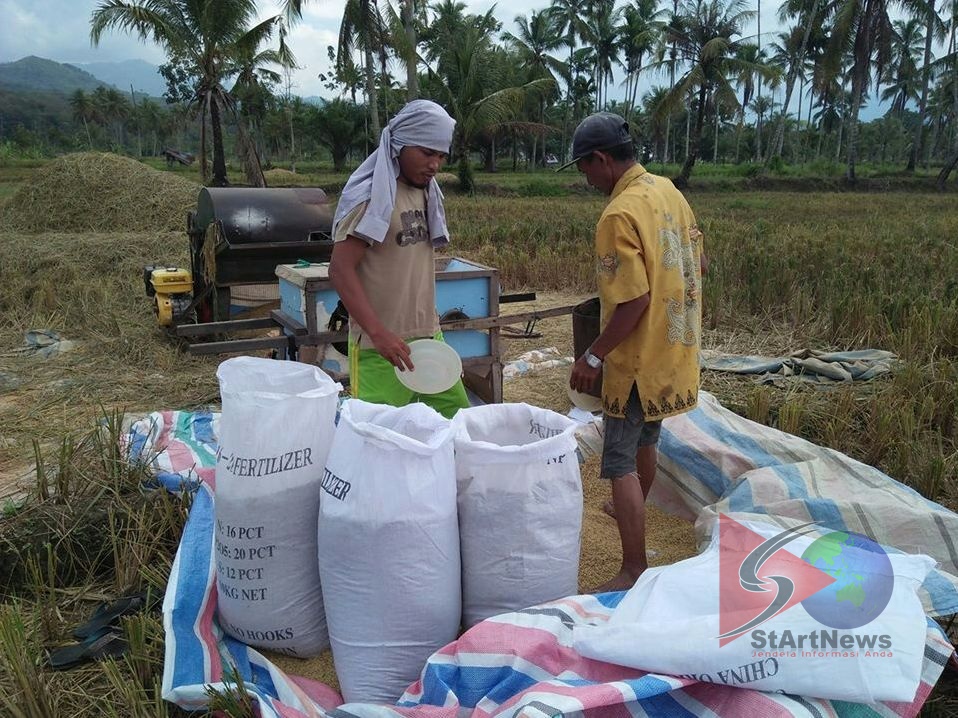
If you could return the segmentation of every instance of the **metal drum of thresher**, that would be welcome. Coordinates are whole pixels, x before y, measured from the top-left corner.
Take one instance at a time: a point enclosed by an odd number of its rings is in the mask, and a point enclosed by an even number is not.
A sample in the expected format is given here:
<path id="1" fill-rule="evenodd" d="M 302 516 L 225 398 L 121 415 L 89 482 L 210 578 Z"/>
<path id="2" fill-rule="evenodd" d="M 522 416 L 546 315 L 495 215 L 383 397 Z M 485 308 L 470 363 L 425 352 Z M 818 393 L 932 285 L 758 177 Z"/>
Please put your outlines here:
<path id="1" fill-rule="evenodd" d="M 194 279 L 194 296 L 203 296 L 197 307 L 202 322 L 229 318 L 231 303 L 256 303 L 279 300 L 275 271 L 276 265 L 292 263 L 302 259 L 312 262 L 329 262 L 333 244 L 331 233 L 333 210 L 324 191 L 317 188 L 206 188 L 199 191 L 196 211 L 188 213 L 187 230 L 190 240 L 191 267 Z"/>

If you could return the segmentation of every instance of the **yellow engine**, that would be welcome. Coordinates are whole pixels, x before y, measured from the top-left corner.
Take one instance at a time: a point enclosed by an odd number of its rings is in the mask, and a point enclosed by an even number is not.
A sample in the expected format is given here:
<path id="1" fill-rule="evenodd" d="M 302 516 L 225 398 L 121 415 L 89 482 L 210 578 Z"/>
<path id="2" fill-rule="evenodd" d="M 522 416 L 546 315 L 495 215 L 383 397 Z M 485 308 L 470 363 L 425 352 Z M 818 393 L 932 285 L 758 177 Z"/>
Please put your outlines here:
<path id="1" fill-rule="evenodd" d="M 146 266 L 144 270 L 144 282 L 147 295 L 154 298 L 154 309 L 160 326 L 167 327 L 186 321 L 192 321 L 191 310 L 193 285 L 191 273 L 187 270 L 174 267 L 166 267 Z"/>

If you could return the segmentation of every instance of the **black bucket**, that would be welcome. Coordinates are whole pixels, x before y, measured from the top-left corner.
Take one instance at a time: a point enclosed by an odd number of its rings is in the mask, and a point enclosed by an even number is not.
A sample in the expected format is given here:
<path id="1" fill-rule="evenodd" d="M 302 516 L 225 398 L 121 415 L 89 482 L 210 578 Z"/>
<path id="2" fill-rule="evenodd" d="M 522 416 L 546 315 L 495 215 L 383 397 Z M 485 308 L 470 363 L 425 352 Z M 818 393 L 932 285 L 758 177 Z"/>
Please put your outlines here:
<path id="1" fill-rule="evenodd" d="M 574 352 L 576 359 L 580 358 L 600 334 L 600 299 L 596 297 L 585 301 L 573 308 L 572 315 L 573 337 Z M 601 397 L 601 377 L 595 392 L 589 392 L 595 396 Z"/>

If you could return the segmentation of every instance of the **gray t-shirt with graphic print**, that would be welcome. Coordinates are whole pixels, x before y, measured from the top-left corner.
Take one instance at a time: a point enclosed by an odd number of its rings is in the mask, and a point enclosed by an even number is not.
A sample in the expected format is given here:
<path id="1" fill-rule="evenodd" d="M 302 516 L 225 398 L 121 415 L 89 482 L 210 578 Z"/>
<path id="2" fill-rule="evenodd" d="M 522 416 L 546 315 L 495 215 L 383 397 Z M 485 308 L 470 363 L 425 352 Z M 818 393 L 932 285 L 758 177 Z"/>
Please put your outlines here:
<path id="1" fill-rule="evenodd" d="M 435 336 L 439 328 L 435 305 L 434 249 L 430 241 L 426 215 L 426 191 L 397 180 L 396 203 L 391 217 L 389 230 L 383 243 L 371 242 L 357 269 L 359 280 L 373 309 L 386 328 L 405 339 Z M 354 231 L 365 211 L 367 203 L 363 203 L 350 212 L 338 226 L 335 241 L 343 241 L 350 235 L 369 241 Z M 359 325 L 350 319 L 350 336 L 362 348 L 373 348 L 373 344 Z"/>

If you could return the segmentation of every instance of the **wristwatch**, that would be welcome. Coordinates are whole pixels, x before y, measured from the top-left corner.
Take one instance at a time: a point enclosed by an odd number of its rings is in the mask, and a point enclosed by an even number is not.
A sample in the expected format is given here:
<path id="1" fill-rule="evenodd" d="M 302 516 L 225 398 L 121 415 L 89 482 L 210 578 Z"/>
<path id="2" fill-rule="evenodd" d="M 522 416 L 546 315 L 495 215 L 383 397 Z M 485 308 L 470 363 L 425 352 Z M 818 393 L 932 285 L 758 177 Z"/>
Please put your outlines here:
<path id="1" fill-rule="evenodd" d="M 603 359 L 595 355 L 588 350 L 584 353 L 583 357 L 585 361 L 590 367 L 594 369 L 600 369 L 603 365 Z"/>

